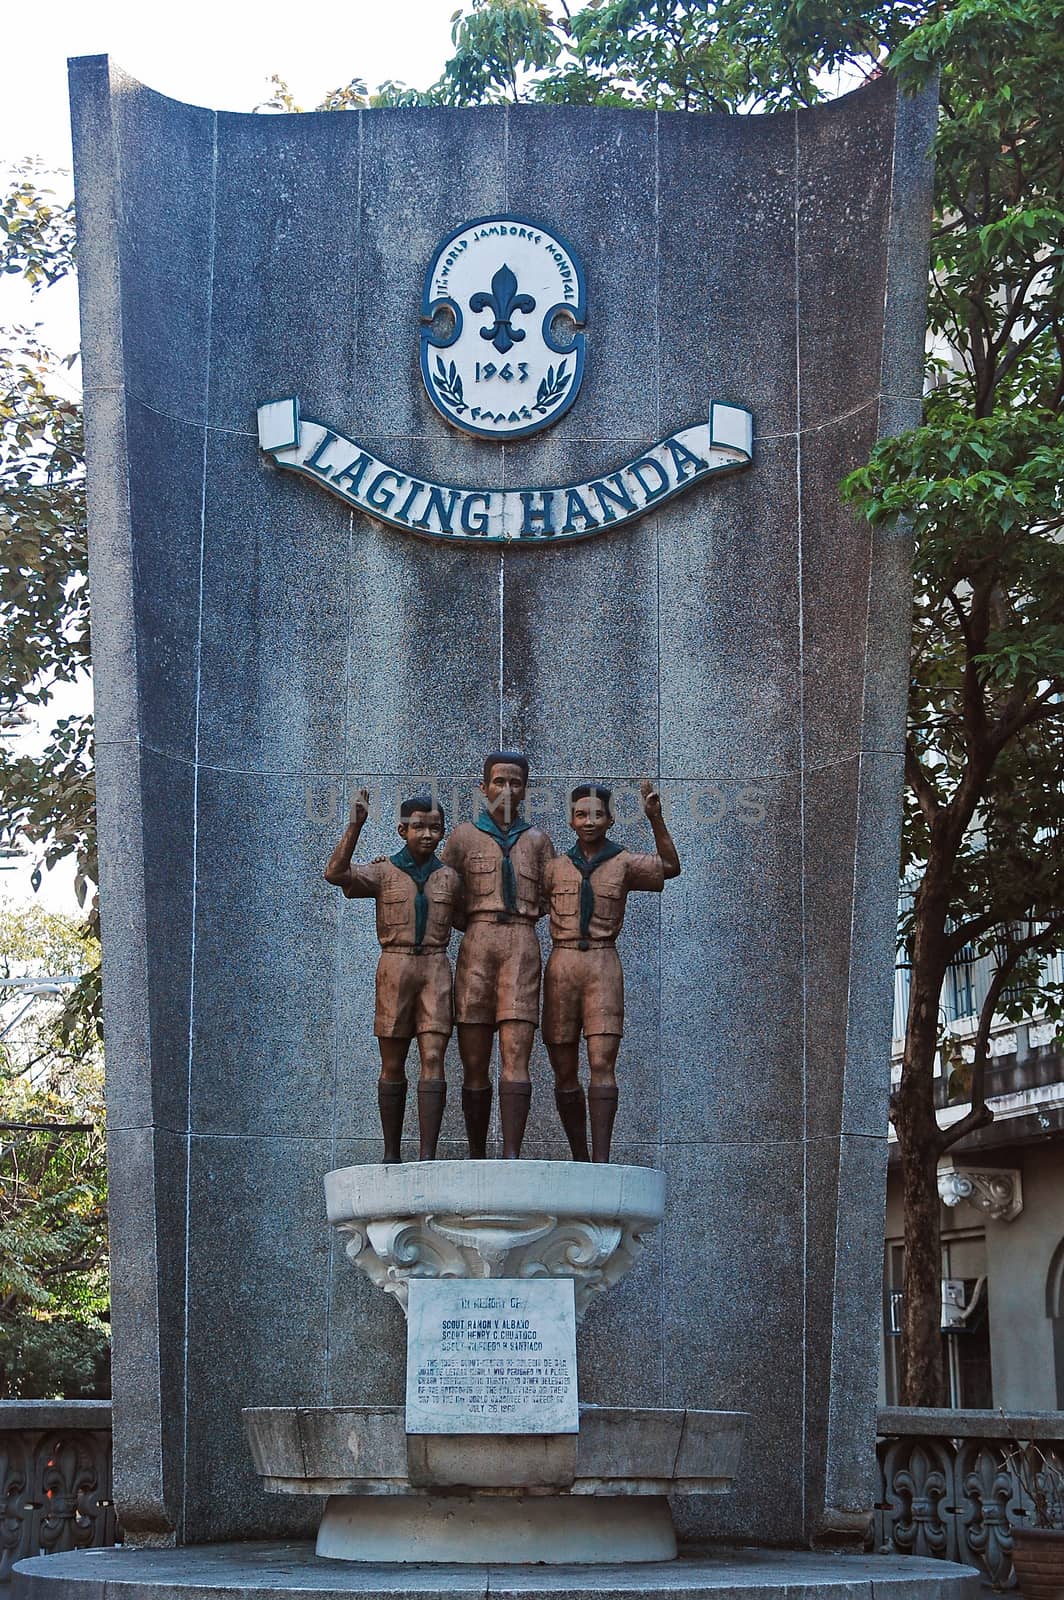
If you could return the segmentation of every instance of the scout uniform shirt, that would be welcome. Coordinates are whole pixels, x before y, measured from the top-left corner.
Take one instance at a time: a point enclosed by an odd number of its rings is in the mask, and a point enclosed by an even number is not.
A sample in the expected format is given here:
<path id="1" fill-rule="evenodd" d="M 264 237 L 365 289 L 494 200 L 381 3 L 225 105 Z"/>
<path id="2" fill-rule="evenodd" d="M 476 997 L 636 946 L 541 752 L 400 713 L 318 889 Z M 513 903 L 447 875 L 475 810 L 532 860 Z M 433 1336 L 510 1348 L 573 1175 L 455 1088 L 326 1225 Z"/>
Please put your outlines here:
<path id="1" fill-rule="evenodd" d="M 460 872 L 464 884 L 467 928 L 462 940 L 455 971 L 455 1011 L 457 1022 L 495 1026 L 508 1020 L 538 1024 L 542 960 L 534 925 L 545 909 L 544 872 L 553 857 L 553 845 L 544 831 L 529 825 L 513 840 L 508 853 L 512 876 L 507 873 L 504 852 L 494 835 L 468 822 L 457 825 L 444 846 L 443 859 Z"/>
<path id="2" fill-rule="evenodd" d="M 622 928 L 628 892 L 632 890 L 662 891 L 665 882 L 663 861 L 657 854 L 638 854 L 623 849 L 595 868 L 589 879 L 594 898 L 594 905 L 585 937 L 590 945 L 614 943 Z M 546 867 L 545 882 L 549 904 L 551 937 L 555 946 L 578 946 L 582 937 L 580 907 L 583 876 L 567 854 L 552 859 Z"/>
<path id="3" fill-rule="evenodd" d="M 423 931 L 417 927 L 418 886 L 410 875 L 385 857 L 363 865 L 351 863 L 343 891 L 348 898 L 373 898 L 376 903 L 376 932 L 382 950 L 377 969 L 374 1032 L 377 1037 L 411 1038 L 422 1031 L 450 1034 L 453 1024 L 451 967 L 446 953 L 454 917 L 461 914 L 462 881 L 454 870 L 440 862 L 422 884 L 425 899 Z M 416 944 L 416 932 L 422 931 L 421 945 Z"/>
<path id="4" fill-rule="evenodd" d="M 530 825 L 519 835 L 510 850 L 516 893 L 515 905 L 508 910 L 505 892 L 503 851 L 493 837 L 473 824 L 464 822 L 454 828 L 443 849 L 442 859 L 460 873 L 464 884 L 466 910 L 470 921 L 485 914 L 497 918 L 509 915 L 536 921 L 545 910 L 544 871 L 554 852 L 550 839 L 542 830 Z"/>
<path id="5" fill-rule="evenodd" d="M 547 1043 L 573 1043 L 583 1034 L 623 1036 L 624 1004 L 623 971 L 614 943 L 622 928 L 628 891 L 635 889 L 660 892 L 664 886 L 664 866 L 660 857 L 619 850 L 597 865 L 586 880 L 593 899 L 582 917 L 581 906 L 585 877 L 567 854 L 550 860 L 545 875 L 549 904 L 552 947 L 545 974 L 542 1032 Z"/>

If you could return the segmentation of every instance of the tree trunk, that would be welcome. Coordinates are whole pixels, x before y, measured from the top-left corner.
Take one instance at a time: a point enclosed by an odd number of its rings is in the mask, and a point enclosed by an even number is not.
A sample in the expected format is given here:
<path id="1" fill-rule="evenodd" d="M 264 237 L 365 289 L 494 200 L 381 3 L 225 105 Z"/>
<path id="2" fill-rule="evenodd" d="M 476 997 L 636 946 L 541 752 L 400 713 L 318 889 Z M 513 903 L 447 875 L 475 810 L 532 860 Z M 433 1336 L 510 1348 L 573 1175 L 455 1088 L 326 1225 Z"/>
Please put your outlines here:
<path id="1" fill-rule="evenodd" d="M 901 1405 L 935 1407 L 945 1403 L 941 1334 L 941 1248 L 937 1164 L 941 1149 L 941 1137 L 934 1106 L 934 1063 L 938 1040 L 939 1002 L 949 957 L 945 932 L 948 876 L 931 860 L 916 897 L 910 993 L 901 1080 L 891 1109 L 901 1157 L 904 1211 L 904 1254 Z"/>
<path id="2" fill-rule="evenodd" d="M 905 1406 L 937 1407 L 946 1403 L 941 1334 L 941 1268 L 940 1203 L 937 1185 L 937 1142 L 911 1135 L 901 1143 L 905 1239 L 902 1316 L 902 1374 L 900 1403 Z"/>

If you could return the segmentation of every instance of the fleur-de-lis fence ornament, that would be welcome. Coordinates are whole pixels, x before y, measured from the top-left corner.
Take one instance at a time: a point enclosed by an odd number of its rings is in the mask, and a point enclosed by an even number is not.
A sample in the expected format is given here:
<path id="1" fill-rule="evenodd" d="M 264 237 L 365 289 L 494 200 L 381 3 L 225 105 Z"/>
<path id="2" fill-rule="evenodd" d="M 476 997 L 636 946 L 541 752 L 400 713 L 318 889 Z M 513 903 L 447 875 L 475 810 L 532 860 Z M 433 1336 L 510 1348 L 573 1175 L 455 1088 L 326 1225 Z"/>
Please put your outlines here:
<path id="1" fill-rule="evenodd" d="M 1012 1527 L 1025 1510 L 1018 1488 L 1009 1471 L 1007 1447 L 998 1442 L 964 1439 L 958 1447 L 956 1474 L 962 1493 L 957 1497 L 963 1560 L 965 1550 L 990 1578 L 995 1587 L 1004 1588 L 1012 1573 Z"/>
<path id="2" fill-rule="evenodd" d="M 883 1464 L 887 1488 L 886 1498 L 891 1514 L 890 1547 L 899 1553 L 920 1556 L 956 1559 L 956 1526 L 947 1515 L 953 1478 L 949 1449 L 940 1440 L 903 1438 L 891 1441 Z"/>
<path id="3" fill-rule="evenodd" d="M 517 311 L 528 314 L 535 310 L 535 298 L 525 293 L 518 293 L 517 277 L 505 262 L 491 278 L 491 292 L 480 290 L 470 298 L 470 307 L 475 313 L 491 309 L 496 317 L 493 324 L 480 330 L 483 339 L 491 342 L 499 353 L 506 354 L 515 344 L 526 339 L 525 331 L 512 326 L 512 318 Z"/>

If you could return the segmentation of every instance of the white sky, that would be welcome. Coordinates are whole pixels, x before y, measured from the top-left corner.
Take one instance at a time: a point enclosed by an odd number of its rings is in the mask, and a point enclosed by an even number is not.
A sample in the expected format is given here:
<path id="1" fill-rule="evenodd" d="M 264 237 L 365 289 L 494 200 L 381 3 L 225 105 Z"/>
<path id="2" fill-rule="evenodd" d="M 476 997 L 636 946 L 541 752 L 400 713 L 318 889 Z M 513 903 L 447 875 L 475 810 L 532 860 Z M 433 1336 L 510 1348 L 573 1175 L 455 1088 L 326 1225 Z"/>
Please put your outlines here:
<path id="1" fill-rule="evenodd" d="M 0 33 L 6 70 L 0 70 L 0 169 L 34 155 L 52 169 L 71 169 L 67 76 L 68 57 L 103 53 L 148 86 L 183 101 L 223 109 L 249 111 L 272 95 L 270 79 L 275 72 L 286 80 L 298 104 L 312 108 L 331 90 L 359 75 L 371 89 L 390 78 L 424 89 L 437 79 L 451 50 L 450 27 L 459 0 L 322 0 L 302 10 L 287 0 L 187 0 L 180 6 L 151 6 L 143 0 L 52 0 L 44 28 L 33 6 L 7 6 Z M 0 278 L 0 323 L 43 322 L 48 342 L 63 356 L 78 349 L 76 286 L 70 281 L 31 298 L 18 279 Z M 69 194 L 73 180 L 60 177 L 50 184 L 58 196 Z M 59 381 L 70 393 L 77 393 L 77 372 Z"/>
<path id="2" fill-rule="evenodd" d="M 450 19 L 458 0 L 320 0 L 305 8 L 285 0 L 187 0 L 176 6 L 153 5 L 141 0 L 50 0 L 44 20 L 32 5 L 6 6 L 2 29 L 5 70 L 0 81 L 0 155 L 9 160 L 28 154 L 41 155 L 49 164 L 70 167 L 66 58 L 104 53 L 147 86 L 190 103 L 246 112 L 269 96 L 269 77 L 276 72 L 286 79 L 298 103 L 312 107 L 330 90 L 360 75 L 372 89 L 389 77 L 423 89 L 436 79 L 450 51 Z"/>
<path id="3" fill-rule="evenodd" d="M 179 6 L 150 5 L 141 0 L 51 0 L 44 20 L 33 5 L 5 6 L 2 27 L 4 69 L 0 70 L 0 167 L 37 155 L 51 168 L 71 168 L 67 92 L 67 58 L 80 55 L 107 54 L 126 71 L 150 87 L 178 99 L 215 108 L 248 111 L 271 95 L 269 79 L 275 72 L 286 80 L 298 104 L 311 108 L 329 91 L 359 76 L 372 88 L 390 78 L 423 89 L 436 80 L 450 52 L 450 20 L 459 0 L 322 0 L 303 8 L 286 0 L 186 0 Z M 32 297 L 11 277 L 0 280 L 0 324 L 22 321 L 41 322 L 47 341 L 62 355 L 78 348 L 76 291 L 71 281 Z M 45 875 L 37 897 L 30 886 L 31 864 L 0 871 L 0 893 L 19 903 L 35 899 L 51 908 L 77 914 L 72 864 Z M 88 691 L 65 690 L 49 709 L 56 717 L 84 705 Z M 77 368 L 62 383 L 73 394 L 78 386 Z M 20 738 L 23 749 L 38 741 L 29 733 Z M 62 178 L 55 183 L 57 193 L 71 184 Z"/>

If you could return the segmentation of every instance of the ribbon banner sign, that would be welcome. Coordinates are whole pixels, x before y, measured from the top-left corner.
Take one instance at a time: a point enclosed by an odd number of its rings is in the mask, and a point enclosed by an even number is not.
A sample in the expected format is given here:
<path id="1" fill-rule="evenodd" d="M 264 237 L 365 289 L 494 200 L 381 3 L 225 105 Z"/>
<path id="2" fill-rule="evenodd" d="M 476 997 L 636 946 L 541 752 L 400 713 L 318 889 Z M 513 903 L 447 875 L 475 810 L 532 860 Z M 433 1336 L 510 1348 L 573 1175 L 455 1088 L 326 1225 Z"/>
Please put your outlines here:
<path id="1" fill-rule="evenodd" d="M 555 544 L 586 538 L 635 519 L 707 478 L 747 467 L 752 459 L 752 414 L 743 407 L 711 402 L 708 421 L 678 430 L 636 457 L 602 475 L 573 484 L 515 489 L 459 487 L 421 480 L 394 467 L 332 427 L 300 415 L 298 399 L 284 398 L 258 407 L 259 446 L 283 469 L 303 474 L 374 519 L 424 538 L 496 544 L 542 542 Z"/>

